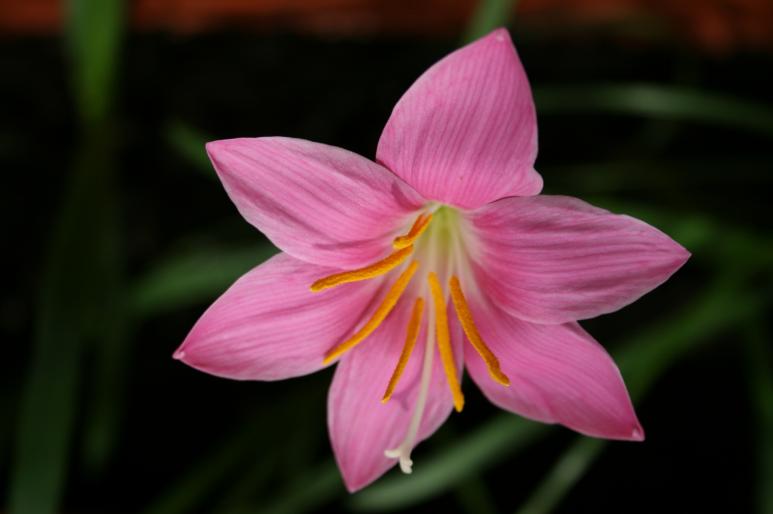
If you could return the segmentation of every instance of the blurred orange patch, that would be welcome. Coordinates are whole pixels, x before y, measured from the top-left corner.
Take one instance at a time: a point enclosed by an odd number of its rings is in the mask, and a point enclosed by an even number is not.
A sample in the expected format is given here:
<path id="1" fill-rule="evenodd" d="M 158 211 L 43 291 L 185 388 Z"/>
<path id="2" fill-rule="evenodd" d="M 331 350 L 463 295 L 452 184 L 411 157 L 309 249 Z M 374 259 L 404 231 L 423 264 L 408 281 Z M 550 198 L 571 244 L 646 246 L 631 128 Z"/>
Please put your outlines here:
<path id="1" fill-rule="evenodd" d="M 284 29 L 306 31 L 331 35 L 390 34 L 456 34 L 463 28 L 477 5 L 474 0 L 140 0 L 129 2 L 131 23 L 135 29 L 183 32 L 200 32 L 235 26 L 263 30 Z M 709 51 L 720 52 L 741 48 L 773 48 L 773 0 L 520 0 L 517 11 L 520 25 L 537 30 L 613 28 L 617 26 L 636 27 L 658 27 L 671 37 L 683 38 Z M 0 30 L 7 34 L 48 34 L 58 32 L 62 24 L 65 3 L 55 0 L 0 0 Z"/>

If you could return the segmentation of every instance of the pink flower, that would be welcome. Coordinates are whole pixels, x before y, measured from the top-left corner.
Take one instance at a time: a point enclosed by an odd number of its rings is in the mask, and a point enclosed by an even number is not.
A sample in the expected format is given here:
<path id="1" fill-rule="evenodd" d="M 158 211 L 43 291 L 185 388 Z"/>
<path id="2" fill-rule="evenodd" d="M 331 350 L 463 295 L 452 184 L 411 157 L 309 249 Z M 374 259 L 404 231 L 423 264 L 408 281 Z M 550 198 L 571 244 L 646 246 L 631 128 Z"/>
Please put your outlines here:
<path id="1" fill-rule="evenodd" d="M 376 163 L 345 150 L 302 140 L 277 137 L 215 141 L 206 148 L 227 192 L 244 218 L 267 236 L 283 252 L 244 275 L 203 314 L 174 356 L 193 367 L 218 376 L 242 380 L 278 380 L 308 374 L 338 362 L 328 399 L 328 426 L 334 452 L 348 490 L 355 491 L 369 484 L 398 462 L 407 474 L 411 472 L 411 450 L 442 424 L 454 407 L 461 412 L 464 402 L 461 384 L 463 365 L 479 388 L 497 406 L 541 422 L 559 423 L 588 436 L 641 441 L 644 436 L 618 369 L 604 349 L 576 322 L 617 310 L 661 284 L 689 258 L 688 252 L 655 228 L 628 216 L 616 215 L 573 198 L 541 195 L 542 179 L 533 168 L 538 148 L 535 112 L 528 81 L 506 29 L 500 29 L 442 59 L 421 76 L 396 105 L 379 141 Z"/>

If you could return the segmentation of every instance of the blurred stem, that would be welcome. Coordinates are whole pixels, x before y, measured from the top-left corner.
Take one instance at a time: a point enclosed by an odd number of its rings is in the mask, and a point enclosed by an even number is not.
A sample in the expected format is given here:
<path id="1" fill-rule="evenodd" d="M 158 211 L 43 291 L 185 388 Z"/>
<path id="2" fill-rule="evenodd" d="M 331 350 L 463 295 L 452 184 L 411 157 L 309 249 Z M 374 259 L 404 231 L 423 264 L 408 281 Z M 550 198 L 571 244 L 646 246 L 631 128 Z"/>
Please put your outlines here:
<path id="1" fill-rule="evenodd" d="M 142 276 L 135 280 L 127 295 L 132 314 L 137 318 L 154 316 L 202 302 L 219 294 L 245 272 L 268 259 L 278 251 L 269 243 L 233 248 L 225 248 L 213 245 L 202 245 L 192 248 L 187 248 L 173 253 L 155 265 Z"/>
<path id="2" fill-rule="evenodd" d="M 307 384 L 313 379 L 308 379 L 306 384 L 301 384 L 281 398 L 273 400 L 267 404 L 251 406 L 259 414 L 245 422 L 235 433 L 214 444 L 204 457 L 190 465 L 187 472 L 173 484 L 143 512 L 147 514 L 181 514 L 194 511 L 221 486 L 229 480 L 215 512 L 244 512 L 245 494 L 260 492 L 269 480 L 277 478 L 277 470 L 284 462 L 284 452 L 280 447 L 267 443 L 286 436 L 283 426 L 271 421 L 296 415 L 298 411 L 312 413 L 316 411 L 311 405 L 322 400 L 325 388 L 313 388 L 311 393 Z M 334 483 L 330 484 L 330 477 L 324 478 L 321 486 L 315 481 L 319 479 L 306 473 L 297 472 L 300 477 L 311 482 L 303 485 L 325 489 L 319 496 L 320 501 L 329 496 L 340 493 L 340 481 L 336 473 Z M 311 501 L 298 498 L 286 498 L 281 494 L 272 495 L 276 502 L 269 507 L 283 513 L 284 504 L 297 507 Z M 308 423 L 300 421 L 297 428 L 308 428 Z M 308 470 L 311 466 L 303 461 L 301 469 Z M 292 496 L 297 496 L 297 491 L 293 490 Z M 297 477 L 294 484 L 301 480 Z M 230 477 L 239 477 L 232 481 Z"/>
<path id="3" fill-rule="evenodd" d="M 43 514 L 55 512 L 64 487 L 82 366 L 82 357 L 87 339 L 97 336 L 109 321 L 115 298 L 105 287 L 113 283 L 113 221 L 105 207 L 113 202 L 113 175 L 105 164 L 110 151 L 104 138 L 105 132 L 91 134 L 85 140 L 78 155 L 60 214 L 54 217 L 56 222 L 44 269 L 38 307 L 35 337 L 30 366 L 23 394 L 19 423 L 17 431 L 15 460 L 11 478 L 9 511 L 14 514 Z"/>
<path id="4" fill-rule="evenodd" d="M 605 445 L 603 440 L 582 437 L 572 444 L 568 450 L 564 452 L 558 461 L 522 507 L 518 510 L 518 514 L 540 514 L 552 511 L 574 484 L 580 480 L 588 470 Z"/>
<path id="5" fill-rule="evenodd" d="M 769 514 L 773 513 L 773 452 L 773 355 L 770 336 L 766 326 L 766 321 L 762 319 L 757 319 L 747 327 L 747 351 L 749 371 L 749 384 L 752 407 L 756 416 L 756 438 L 757 480 L 756 484 L 757 502 L 757 511 L 761 514 Z"/>
<path id="6" fill-rule="evenodd" d="M 738 159 L 715 156 L 710 159 L 674 160 L 643 158 L 631 159 L 627 158 L 556 166 L 542 166 L 539 171 L 552 178 L 547 188 L 552 193 L 603 194 L 629 192 L 661 193 L 675 189 L 682 190 L 711 187 L 744 186 L 758 185 L 767 188 L 773 180 L 766 157 L 761 155 L 756 161 L 753 156 L 746 156 L 743 166 L 738 166 Z M 726 171 L 731 168 L 735 171 L 731 175 Z"/>
<path id="7" fill-rule="evenodd" d="M 100 125 L 112 107 L 118 62 L 117 56 L 123 36 L 124 0 L 67 0 L 66 4 L 68 11 L 67 37 L 76 102 L 82 121 L 91 125 Z"/>
<path id="8" fill-rule="evenodd" d="M 479 0 L 476 8 L 465 31 L 462 41 L 465 45 L 487 34 L 493 30 L 499 27 L 507 26 L 518 0 Z"/>
<path id="9" fill-rule="evenodd" d="M 546 86 L 535 88 L 534 93 L 537 110 L 543 115 L 585 112 L 595 115 L 599 113 L 626 114 L 666 120 L 701 122 L 743 129 L 773 138 L 773 111 L 768 106 L 742 100 L 733 97 L 686 87 L 634 83 L 636 84 L 594 84 L 579 86 Z"/>
<path id="10" fill-rule="evenodd" d="M 323 505 L 331 501 L 342 492 L 340 474 L 333 460 L 329 460 L 312 468 L 308 468 L 294 480 L 288 483 L 286 488 L 278 493 L 274 500 L 258 510 L 258 514 L 299 514 Z"/>
<path id="11" fill-rule="evenodd" d="M 703 213 L 689 212 L 667 211 L 629 202 L 623 203 L 610 197 L 585 197 L 588 201 L 614 212 L 623 212 L 658 227 L 683 245 L 693 253 L 693 258 L 708 262 L 720 269 L 730 262 L 751 269 L 765 269 L 768 263 L 773 261 L 773 240 L 748 227 L 735 225 Z"/>
<path id="12" fill-rule="evenodd" d="M 6 463 L 10 461 L 8 453 L 10 453 L 13 430 L 13 424 L 7 422 L 0 424 L 0 462 Z M 17 412 L 18 408 L 17 403 L 18 403 L 16 395 L 9 387 L 7 390 L 0 389 L 0 412 L 9 413 Z M 6 470 L 0 465 L 0 474 Z"/>
<path id="13" fill-rule="evenodd" d="M 278 447 L 269 450 L 244 471 L 240 473 L 224 491 L 213 511 L 220 513 L 235 513 L 248 512 L 252 497 L 263 492 L 266 485 L 273 476 L 273 472 L 279 461 L 279 452 L 275 451 Z"/>
<path id="14" fill-rule="evenodd" d="M 212 179 L 216 179 L 216 175 L 207 155 L 205 147 L 206 142 L 212 139 L 191 126 L 178 120 L 175 120 L 168 123 L 165 128 L 165 138 L 171 147 L 190 164 L 197 171 L 202 175 Z"/>
<path id="15" fill-rule="evenodd" d="M 123 294 L 125 287 L 122 281 L 123 259 L 117 256 L 113 261 L 115 265 L 112 273 L 103 275 L 103 285 L 115 295 L 108 299 L 102 313 L 105 321 L 90 350 L 93 355 L 92 382 L 88 391 L 87 404 L 88 415 L 83 428 L 82 443 L 84 468 L 94 476 L 100 476 L 107 465 L 114 448 L 121 435 L 128 373 L 132 368 L 130 345 L 132 328 Z M 117 242 L 112 248 L 118 248 L 121 243 Z"/>
<path id="16" fill-rule="evenodd" d="M 109 183 L 100 193 L 100 204 L 89 213 L 101 229 L 93 235 L 104 240 L 100 250 L 85 257 L 100 261 L 96 270 L 90 278 L 98 285 L 93 297 L 101 300 L 93 310 L 90 326 L 93 345 L 88 349 L 91 365 L 86 402 L 85 423 L 82 432 L 83 463 L 86 471 L 99 476 L 107 462 L 120 432 L 120 418 L 122 414 L 129 355 L 129 327 L 123 289 L 124 265 L 118 207 L 119 199 L 117 188 L 113 181 L 117 171 L 117 141 L 113 113 L 120 49 L 124 33 L 125 0 L 69 0 L 67 32 L 76 102 L 85 131 L 83 136 L 86 145 L 100 145 L 103 153 L 101 162 L 94 164 L 95 172 L 109 178 Z"/>
<path id="17" fill-rule="evenodd" d="M 234 472 L 239 465 L 249 458 L 257 456 L 244 449 L 255 447 L 265 423 L 264 416 L 259 416 L 245 423 L 229 437 L 226 438 L 226 443 L 210 451 L 183 476 L 176 481 L 165 493 L 143 512 L 147 514 L 182 514 L 195 511 L 212 492 L 213 488 Z"/>
<path id="18" fill-rule="evenodd" d="M 460 507 L 470 514 L 497 514 L 496 506 L 492 496 L 488 488 L 485 483 L 481 478 L 477 476 L 463 482 L 456 488 L 454 492 Z"/>

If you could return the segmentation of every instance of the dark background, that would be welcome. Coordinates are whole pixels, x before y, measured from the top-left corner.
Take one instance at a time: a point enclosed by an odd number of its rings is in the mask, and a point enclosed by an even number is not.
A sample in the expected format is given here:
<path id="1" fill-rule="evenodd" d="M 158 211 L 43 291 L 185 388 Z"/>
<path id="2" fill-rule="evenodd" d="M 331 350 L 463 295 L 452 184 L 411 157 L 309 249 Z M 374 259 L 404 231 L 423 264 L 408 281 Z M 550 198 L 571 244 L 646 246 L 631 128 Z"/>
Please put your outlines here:
<path id="1" fill-rule="evenodd" d="M 773 45 L 754 27 L 773 28 L 766 1 L 738 1 L 748 10 L 760 4 L 754 25 L 724 15 L 720 28 L 704 29 L 705 9 L 734 2 L 694 2 L 678 16 L 656 2 L 570 2 L 558 9 L 548 1 L 525 2 L 512 12 L 507 2 L 447 3 L 448 12 L 426 18 L 376 2 L 356 2 L 369 17 L 318 1 L 273 15 L 270 2 L 234 2 L 244 16 L 207 16 L 204 1 L 191 2 L 203 13 L 198 23 L 171 15 L 156 24 L 142 5 L 95 1 L 41 2 L 40 19 L 27 18 L 22 3 L 0 2 L 0 99 L 0 151 L 4 285 L 0 299 L 0 506 L 9 513 L 218 512 L 228 513 L 377 511 L 514 512 L 773 512 L 773 383 L 770 340 L 771 265 L 773 260 L 770 207 L 773 130 Z M 414 452 L 415 474 L 407 478 L 394 471 L 354 497 L 345 493 L 326 436 L 325 398 L 332 371 L 278 383 L 231 382 L 194 371 L 170 357 L 200 313 L 231 281 L 275 251 L 237 214 L 211 170 L 202 148 L 206 140 L 243 136 L 284 135 L 337 145 L 373 158 L 379 134 L 396 100 L 428 66 L 473 36 L 503 24 L 509 26 L 535 92 L 540 128 L 539 168 L 549 194 L 569 194 L 652 222 L 689 249 L 694 257 L 668 283 L 622 311 L 583 324 L 618 360 L 648 437 L 644 443 L 601 442 L 496 411 L 466 380 L 467 407 Z"/>

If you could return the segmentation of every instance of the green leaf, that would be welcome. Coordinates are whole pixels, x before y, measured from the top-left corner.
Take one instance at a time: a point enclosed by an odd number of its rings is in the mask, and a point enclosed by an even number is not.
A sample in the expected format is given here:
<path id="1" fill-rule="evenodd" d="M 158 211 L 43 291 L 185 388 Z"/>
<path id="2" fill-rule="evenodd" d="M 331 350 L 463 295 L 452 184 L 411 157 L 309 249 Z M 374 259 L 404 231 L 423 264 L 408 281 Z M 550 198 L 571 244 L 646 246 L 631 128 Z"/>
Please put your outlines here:
<path id="1" fill-rule="evenodd" d="M 497 514 L 496 503 L 489 489 L 484 481 L 478 476 L 474 476 L 464 481 L 455 488 L 454 492 L 457 503 L 462 510 L 470 514 Z"/>
<path id="2" fill-rule="evenodd" d="M 81 435 L 82 439 L 82 457 L 84 471 L 94 477 L 101 476 L 108 464 L 117 443 L 121 438 L 123 426 L 121 422 L 125 412 L 127 378 L 131 367 L 126 365 L 130 358 L 131 329 L 125 305 L 121 298 L 113 298 L 111 303 L 106 304 L 104 315 L 110 323 L 92 347 L 92 381 L 87 393 L 87 413 Z M 116 291 L 125 291 L 125 283 L 116 284 L 111 290 Z"/>
<path id="3" fill-rule="evenodd" d="M 181 514 L 197 511 L 199 506 L 208 499 L 213 489 L 237 471 L 244 462 L 260 457 L 244 449 L 254 448 L 261 430 L 266 420 L 262 417 L 258 417 L 240 426 L 231 436 L 226 438 L 225 443 L 214 448 L 173 484 L 143 512 L 147 514 Z"/>
<path id="4" fill-rule="evenodd" d="M 298 421 L 295 436 L 312 436 L 303 414 L 315 412 L 314 404 L 318 404 L 324 397 L 324 387 L 313 387 L 309 391 L 309 385 L 320 381 L 324 377 L 309 377 L 282 396 L 269 398 L 250 406 L 248 411 L 259 413 L 247 419 L 233 434 L 213 443 L 204 457 L 190 464 L 186 473 L 167 488 L 165 492 L 142 512 L 146 514 L 176 514 L 201 510 L 202 505 L 217 497 L 216 505 L 211 510 L 215 512 L 251 512 L 247 498 L 261 492 L 268 481 L 276 481 L 281 468 L 287 464 L 287 450 L 270 442 L 288 436 L 287 426 L 273 420 L 292 418 Z M 286 507 L 293 513 L 315 501 L 322 502 L 343 490 L 334 465 L 331 461 L 320 467 L 318 471 L 301 473 L 298 469 L 308 470 L 307 454 L 299 468 L 293 468 L 295 479 L 283 492 L 272 490 L 273 504 L 262 500 L 260 511 L 283 512 Z M 328 469 L 331 465 L 334 471 L 332 479 Z M 297 440 L 289 430 L 290 439 Z"/>
<path id="5" fill-rule="evenodd" d="M 581 438 L 573 444 L 565 451 L 551 470 L 532 494 L 528 501 L 518 510 L 518 514 L 534 514 L 550 512 L 560 501 L 560 500 L 573 485 L 582 478 L 604 447 L 604 441 L 590 438 Z"/>
<path id="6" fill-rule="evenodd" d="M 69 10 L 68 17 L 67 33 L 77 105 L 82 119 L 88 123 L 95 123 L 105 120 L 113 100 L 119 49 L 124 27 L 123 22 L 125 8 L 123 0 L 68 0 L 67 5 Z"/>
<path id="7" fill-rule="evenodd" d="M 768 514 L 773 513 L 773 490 L 770 486 L 773 482 L 773 351 L 771 351 L 771 339 L 769 333 L 766 329 L 766 319 L 758 318 L 748 325 L 746 346 L 749 372 L 749 386 L 756 425 L 756 442 L 757 477 L 756 482 L 757 510 L 758 514 Z"/>
<path id="8" fill-rule="evenodd" d="M 130 307 L 135 316 L 149 316 L 205 302 L 220 294 L 240 276 L 275 254 L 277 250 L 269 244 L 257 245 L 235 248 L 227 248 L 208 246 L 187 249 L 165 259 L 138 279 L 130 292 Z"/>
<path id="9" fill-rule="evenodd" d="M 117 259 L 114 176 L 110 164 L 110 134 L 95 132 L 82 147 L 64 197 L 64 205 L 57 216 L 42 277 L 31 362 L 22 397 L 15 444 L 15 456 L 9 492 L 9 511 L 13 514 L 45 514 L 55 512 L 62 494 L 67 472 L 79 381 L 82 373 L 81 358 L 88 342 L 103 342 L 105 335 L 109 334 L 120 311 L 120 303 L 115 286 L 119 280 L 120 263 Z"/>
<path id="10" fill-rule="evenodd" d="M 205 146 L 206 142 L 212 139 L 207 136 L 203 133 L 184 123 L 179 121 L 172 121 L 165 127 L 165 138 L 172 148 L 192 166 L 194 170 L 198 171 L 202 175 L 214 179 L 216 176 L 213 168 L 206 153 Z"/>
<path id="11" fill-rule="evenodd" d="M 743 226 L 739 226 L 716 219 L 704 213 L 670 211 L 636 203 L 624 202 L 606 197 L 588 198 L 592 203 L 615 212 L 630 215 L 652 224 L 669 235 L 693 253 L 693 258 L 703 259 L 717 265 L 720 270 L 730 261 L 736 266 L 743 266 L 751 268 L 764 268 L 766 264 L 773 261 L 773 240 Z M 718 246 L 717 241 L 723 241 Z"/>
<path id="12" fill-rule="evenodd" d="M 11 444 L 13 429 L 13 424 L 7 422 L 0 424 L 0 462 L 9 462 L 9 456 L 7 453 L 11 448 Z M 10 388 L 4 390 L 0 389 L 0 412 L 7 413 L 17 412 L 18 407 L 17 394 Z M 0 473 L 6 471 L 0 465 Z"/>
<path id="13" fill-rule="evenodd" d="M 773 175 L 769 171 L 769 164 L 763 155 L 757 158 L 747 157 L 740 167 L 737 157 L 729 158 L 715 155 L 705 156 L 699 159 L 665 161 L 661 159 L 646 159 L 637 155 L 635 160 L 623 159 L 555 166 L 541 166 L 540 171 L 548 183 L 545 189 L 545 194 L 569 194 L 584 197 L 588 194 L 611 194 L 618 195 L 622 192 L 641 192 L 663 194 L 674 190 L 691 191 L 701 188 L 753 187 L 757 186 L 766 187 L 773 181 Z M 730 168 L 733 172 L 727 173 Z"/>
<path id="14" fill-rule="evenodd" d="M 340 475 L 334 462 L 331 460 L 306 471 L 288 484 L 286 489 L 278 494 L 272 502 L 257 511 L 260 514 L 299 514 L 309 511 L 330 501 L 343 492 Z"/>
<path id="15" fill-rule="evenodd" d="M 546 86 L 535 88 L 534 94 L 538 111 L 541 115 L 585 113 L 605 113 L 631 115 L 667 120 L 696 122 L 738 128 L 773 137 L 773 111 L 767 106 L 716 93 L 711 93 L 692 88 L 650 84 L 592 84 L 579 86 Z"/>
<path id="16" fill-rule="evenodd" d="M 463 39 L 464 44 L 471 42 L 487 34 L 497 28 L 508 25 L 517 0 L 479 0 L 477 7 L 465 31 Z"/>
<path id="17" fill-rule="evenodd" d="M 626 381 L 632 399 L 636 400 L 642 397 L 653 383 L 670 366 L 681 358 L 694 351 L 701 345 L 712 341 L 712 337 L 746 320 L 764 307 L 769 299 L 762 296 L 759 292 L 742 290 L 738 285 L 742 279 L 731 271 L 716 280 L 704 294 L 693 304 L 681 312 L 679 316 L 662 323 L 654 324 L 647 330 L 629 340 L 614 356 Z M 744 276 L 753 272 L 749 270 L 744 272 Z"/>

